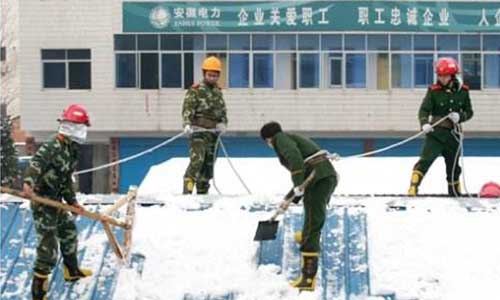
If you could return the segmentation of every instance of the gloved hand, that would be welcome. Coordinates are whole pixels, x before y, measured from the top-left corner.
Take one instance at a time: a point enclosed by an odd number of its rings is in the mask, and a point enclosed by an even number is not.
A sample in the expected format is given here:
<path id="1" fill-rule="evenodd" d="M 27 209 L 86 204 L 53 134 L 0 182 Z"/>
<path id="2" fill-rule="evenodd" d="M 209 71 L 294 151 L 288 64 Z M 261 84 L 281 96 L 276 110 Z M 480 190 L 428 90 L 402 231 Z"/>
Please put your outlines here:
<path id="1" fill-rule="evenodd" d="M 331 153 L 329 158 L 332 160 L 337 161 L 339 161 L 341 158 L 339 154 L 337 153 Z"/>
<path id="2" fill-rule="evenodd" d="M 185 125 L 183 130 L 186 135 L 191 135 L 193 132 L 194 131 L 192 127 L 190 127 L 192 126 L 188 124 L 186 125 Z"/>
<path id="3" fill-rule="evenodd" d="M 222 123 L 218 123 L 216 126 L 216 131 L 217 131 L 222 134 L 224 134 L 226 131 L 226 124 Z"/>
<path id="4" fill-rule="evenodd" d="M 459 113 L 455 112 L 451 112 L 448 116 L 448 117 L 454 124 L 458 124 L 460 120 L 460 116 Z"/>
<path id="5" fill-rule="evenodd" d="M 434 130 L 430 124 L 428 122 L 426 125 L 425 123 L 422 127 L 422 131 L 427 134 L 433 131 Z"/>
<path id="6" fill-rule="evenodd" d="M 296 188 L 291 189 L 286 196 L 286 199 L 293 197 L 292 203 L 298 204 L 302 198 L 304 193 L 299 187 L 294 187 Z"/>

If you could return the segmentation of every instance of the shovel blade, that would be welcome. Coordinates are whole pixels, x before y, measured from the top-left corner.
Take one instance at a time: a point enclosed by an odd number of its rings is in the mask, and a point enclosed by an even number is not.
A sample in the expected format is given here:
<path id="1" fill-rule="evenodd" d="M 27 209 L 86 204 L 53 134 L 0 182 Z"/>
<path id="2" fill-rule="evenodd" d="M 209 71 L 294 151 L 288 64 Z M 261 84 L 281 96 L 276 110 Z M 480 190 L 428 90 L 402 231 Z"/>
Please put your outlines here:
<path id="1" fill-rule="evenodd" d="M 277 232 L 278 230 L 278 226 L 279 222 L 274 220 L 268 220 L 264 221 L 259 221 L 258 225 L 254 239 L 254 241 L 272 240 L 276 239 Z"/>

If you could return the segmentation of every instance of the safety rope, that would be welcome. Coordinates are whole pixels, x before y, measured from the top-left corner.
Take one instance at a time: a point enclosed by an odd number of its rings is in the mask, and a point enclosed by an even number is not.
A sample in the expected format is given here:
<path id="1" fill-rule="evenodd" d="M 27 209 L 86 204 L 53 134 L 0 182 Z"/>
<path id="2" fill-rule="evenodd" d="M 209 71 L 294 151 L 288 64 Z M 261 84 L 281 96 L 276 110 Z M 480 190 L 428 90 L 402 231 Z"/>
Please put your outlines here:
<path id="1" fill-rule="evenodd" d="M 153 147 L 136 154 L 123 158 L 124 159 L 114 161 L 110 163 L 95 167 L 83 170 L 78 171 L 73 173 L 73 176 L 75 176 L 87 173 L 94 172 L 99 170 L 104 169 L 120 164 L 127 162 L 145 155 L 152 152 L 173 142 L 184 135 L 186 134 L 182 132 L 178 134 Z"/>
<path id="2" fill-rule="evenodd" d="M 464 146 L 463 148 L 464 140 L 464 134 L 459 124 L 454 124 L 453 134 L 452 135 L 458 143 L 458 147 L 455 156 L 452 169 L 452 181 L 454 180 L 454 176 L 456 168 L 459 163 L 459 159 L 462 166 L 462 170 L 461 174 L 463 183 L 463 188 L 466 195 L 470 198 L 474 198 L 475 197 L 471 194 L 469 192 L 466 185 L 465 173 L 464 160 Z M 452 187 L 454 195 L 457 196 L 459 195 L 459 191 L 457 191 L 454 184 L 452 184 Z"/>
<path id="3" fill-rule="evenodd" d="M 328 158 L 332 160 L 342 160 L 354 158 L 358 158 L 370 156 L 384 152 L 400 146 L 418 138 L 423 135 L 427 133 L 423 131 L 419 131 L 418 133 L 408 138 L 401 141 L 379 149 L 363 153 L 348 156 L 344 156 L 342 157 L 337 154 L 329 154 Z M 434 128 L 448 118 L 448 116 L 445 116 L 433 124 L 432 123 L 431 128 Z"/>
<path id="4" fill-rule="evenodd" d="M 240 175 L 232 163 L 224 144 L 222 141 L 222 139 L 219 140 L 221 148 L 224 154 L 227 159 L 229 164 L 236 176 L 239 180 L 240 182 L 246 190 L 249 195 L 252 195 L 252 193 Z"/>

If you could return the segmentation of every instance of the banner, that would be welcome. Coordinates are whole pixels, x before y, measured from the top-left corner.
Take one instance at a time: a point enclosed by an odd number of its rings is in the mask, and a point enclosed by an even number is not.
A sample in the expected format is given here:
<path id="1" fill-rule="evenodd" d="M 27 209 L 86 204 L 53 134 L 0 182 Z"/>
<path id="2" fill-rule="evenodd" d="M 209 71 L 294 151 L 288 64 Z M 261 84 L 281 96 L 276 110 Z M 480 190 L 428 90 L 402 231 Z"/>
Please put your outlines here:
<path id="1" fill-rule="evenodd" d="M 173 2 L 123 2 L 123 32 L 301 32 L 358 31 L 389 32 L 500 32 L 500 2 L 472 1 L 468 2 L 438 1 L 262 1 L 247 1 Z"/>

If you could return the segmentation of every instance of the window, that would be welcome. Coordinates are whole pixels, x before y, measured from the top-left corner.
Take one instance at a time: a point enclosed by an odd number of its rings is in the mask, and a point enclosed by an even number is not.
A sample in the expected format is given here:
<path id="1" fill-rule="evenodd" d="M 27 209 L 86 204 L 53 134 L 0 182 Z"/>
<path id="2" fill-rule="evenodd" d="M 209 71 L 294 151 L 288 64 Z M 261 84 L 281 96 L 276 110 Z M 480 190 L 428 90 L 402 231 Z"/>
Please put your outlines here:
<path id="1" fill-rule="evenodd" d="M 212 34 L 206 36 L 206 46 L 207 50 L 227 50 L 227 35 L 223 34 Z"/>
<path id="2" fill-rule="evenodd" d="M 388 51 L 388 35 L 373 34 L 369 34 L 371 35 L 368 35 L 368 50 Z"/>
<path id="3" fill-rule="evenodd" d="M 321 41 L 322 45 L 322 50 L 331 51 L 342 51 L 342 35 L 340 34 L 323 34 L 322 37 Z"/>
<path id="4" fill-rule="evenodd" d="M 136 54 L 124 53 L 116 54 L 115 59 L 115 69 L 116 87 L 121 88 L 136 88 Z"/>
<path id="5" fill-rule="evenodd" d="M 328 83 L 329 87 L 341 87 L 342 85 L 342 54 L 332 54 L 328 56 L 329 74 L 329 79 Z"/>
<path id="6" fill-rule="evenodd" d="M 177 35 L 170 34 L 166 35 L 161 35 L 160 38 L 160 48 L 161 50 L 174 51 L 180 51 L 181 49 L 181 35 Z"/>
<path id="7" fill-rule="evenodd" d="M 45 49 L 41 51 L 43 74 L 43 88 L 57 88 L 80 89 L 91 89 L 91 53 L 90 49 L 52 49 L 54 50 Z"/>
<path id="8" fill-rule="evenodd" d="M 291 50 L 295 51 L 296 49 L 296 35 L 294 34 L 280 34 L 276 35 L 276 50 Z"/>
<path id="9" fill-rule="evenodd" d="M 140 53 L 140 89 L 158 89 L 159 85 L 159 75 L 158 77 L 159 68 L 158 53 Z"/>
<path id="10" fill-rule="evenodd" d="M 319 87 L 319 54 L 310 54 L 300 54 L 300 88 L 315 88 Z"/>
<path id="11" fill-rule="evenodd" d="M 296 82 L 296 53 L 280 53 L 276 55 L 276 69 L 277 67 L 276 86 L 274 86 L 278 89 L 297 89 Z"/>
<path id="12" fill-rule="evenodd" d="M 437 50 L 440 51 L 457 51 L 458 49 L 458 37 L 459 36 L 455 35 L 441 34 L 443 35 L 437 35 Z"/>
<path id="13" fill-rule="evenodd" d="M 154 50 L 152 51 L 158 50 L 158 35 L 138 35 L 137 39 L 138 49 L 139 50 Z"/>
<path id="14" fill-rule="evenodd" d="M 412 88 L 412 54 L 392 54 L 392 68 L 391 66 L 392 73 L 392 88 Z"/>
<path id="15" fill-rule="evenodd" d="M 366 49 L 366 37 L 365 35 L 357 34 L 348 34 L 346 35 L 345 36 L 345 42 L 344 49 L 346 50 L 350 50 L 365 51 Z"/>
<path id="16" fill-rule="evenodd" d="M 230 35 L 230 39 L 229 42 L 230 46 L 230 50 L 250 50 L 250 36 L 247 34 L 236 34 L 234 35 Z"/>
<path id="17" fill-rule="evenodd" d="M 114 40 L 114 47 L 115 51 L 118 50 L 128 50 L 133 51 L 131 50 L 136 50 L 136 36 L 134 35 L 115 35 Z"/>
<path id="18" fill-rule="evenodd" d="M 500 53 L 498 54 L 488 54 L 484 55 L 484 68 L 485 68 L 484 72 L 485 76 L 484 81 L 485 88 L 496 88 L 496 89 L 500 88 Z"/>
<path id="19" fill-rule="evenodd" d="M 434 65 L 436 59 L 442 57 L 452 57 L 460 62 L 463 79 L 473 89 L 498 88 L 498 56 L 500 52 L 500 33 L 466 33 L 462 34 L 442 33 L 366 33 L 272 33 L 260 32 L 256 33 L 221 33 L 201 34 L 179 33 L 143 34 L 118 34 L 114 36 L 115 64 L 115 87 L 122 88 L 157 89 L 162 88 L 187 88 L 202 79 L 201 65 L 207 56 L 215 55 L 221 60 L 222 68 L 219 84 L 231 88 L 263 88 L 286 89 L 309 88 L 366 88 L 379 90 L 413 88 L 425 88 L 435 82 Z M 48 88 L 87 89 L 91 84 L 90 49 L 52 49 L 42 51 L 43 85 Z"/>
<path id="20" fill-rule="evenodd" d="M 315 34 L 300 34 L 298 36 L 299 50 L 319 50 L 319 35 Z"/>
<path id="21" fill-rule="evenodd" d="M 419 50 L 434 51 L 434 35 L 422 34 L 415 34 L 414 37 L 414 42 L 413 46 L 414 50 Z"/>
<path id="22" fill-rule="evenodd" d="M 253 86 L 256 88 L 273 88 L 273 54 L 254 54 L 253 59 Z"/>
<path id="23" fill-rule="evenodd" d="M 368 77 L 367 75 L 368 82 L 367 87 L 372 89 L 387 90 L 389 87 L 389 57 L 387 53 L 368 53 L 367 56 L 368 60 L 367 63 L 367 67 Z"/>
<path id="24" fill-rule="evenodd" d="M 182 87 L 182 61 L 181 54 L 173 54 L 170 53 L 166 54 L 162 54 L 161 61 L 162 66 L 162 70 L 161 87 L 168 88 L 178 88 Z"/>
<path id="25" fill-rule="evenodd" d="M 270 34 L 256 34 L 252 35 L 252 49 L 255 50 L 273 50 L 274 48 L 274 35 Z"/>
<path id="26" fill-rule="evenodd" d="M 229 87 L 234 88 L 249 88 L 249 54 L 229 54 Z"/>
<path id="27" fill-rule="evenodd" d="M 433 69 L 433 54 L 415 54 L 414 59 L 414 78 L 415 82 L 414 86 L 418 88 L 425 88 L 433 83 L 433 78 L 434 74 Z"/>
<path id="28" fill-rule="evenodd" d="M 481 65 L 480 61 L 481 57 L 480 54 L 462 54 L 462 72 L 464 83 L 468 85 L 472 90 L 477 90 L 481 89 Z"/>
<path id="29" fill-rule="evenodd" d="M 394 34 L 392 35 L 391 36 L 391 50 L 396 51 L 406 50 L 407 51 L 412 49 L 412 36 L 410 35 Z"/>
<path id="30" fill-rule="evenodd" d="M 183 50 L 203 50 L 205 49 L 204 40 L 204 35 L 196 34 L 198 35 L 183 35 Z"/>
<path id="31" fill-rule="evenodd" d="M 366 88 L 366 54 L 346 54 L 346 88 Z"/>
<path id="32" fill-rule="evenodd" d="M 460 35 L 460 49 L 464 51 L 473 51 L 480 50 L 480 36 L 478 35 Z"/>
<path id="33" fill-rule="evenodd" d="M 486 51 L 500 51 L 500 34 L 493 34 L 489 35 L 483 35 L 483 50 Z"/>
<path id="34" fill-rule="evenodd" d="M 0 61 L 5 61 L 6 59 L 6 47 L 1 47 L 0 50 Z"/>

